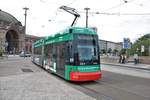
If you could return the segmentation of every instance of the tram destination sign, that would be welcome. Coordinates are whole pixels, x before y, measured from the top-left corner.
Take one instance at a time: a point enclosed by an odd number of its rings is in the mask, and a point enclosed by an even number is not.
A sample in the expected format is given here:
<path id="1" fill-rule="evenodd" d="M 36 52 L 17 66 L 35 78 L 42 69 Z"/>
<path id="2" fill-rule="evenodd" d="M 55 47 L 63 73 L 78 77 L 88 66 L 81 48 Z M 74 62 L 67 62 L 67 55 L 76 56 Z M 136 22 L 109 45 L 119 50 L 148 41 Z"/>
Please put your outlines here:
<path id="1" fill-rule="evenodd" d="M 78 35 L 78 39 L 81 40 L 93 40 L 94 39 L 93 36 L 89 35 Z"/>

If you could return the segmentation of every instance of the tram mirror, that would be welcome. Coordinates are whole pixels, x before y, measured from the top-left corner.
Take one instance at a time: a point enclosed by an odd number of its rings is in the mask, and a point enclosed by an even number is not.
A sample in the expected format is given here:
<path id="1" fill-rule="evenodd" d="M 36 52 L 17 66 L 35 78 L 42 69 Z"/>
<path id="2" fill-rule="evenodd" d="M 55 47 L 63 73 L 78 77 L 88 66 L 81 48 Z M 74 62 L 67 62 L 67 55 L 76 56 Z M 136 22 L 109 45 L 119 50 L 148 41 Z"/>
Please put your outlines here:
<path id="1" fill-rule="evenodd" d="M 96 45 L 96 42 L 93 38 L 93 44 Z"/>
<path id="2" fill-rule="evenodd" d="M 73 29 L 69 29 L 69 33 L 72 33 Z"/>

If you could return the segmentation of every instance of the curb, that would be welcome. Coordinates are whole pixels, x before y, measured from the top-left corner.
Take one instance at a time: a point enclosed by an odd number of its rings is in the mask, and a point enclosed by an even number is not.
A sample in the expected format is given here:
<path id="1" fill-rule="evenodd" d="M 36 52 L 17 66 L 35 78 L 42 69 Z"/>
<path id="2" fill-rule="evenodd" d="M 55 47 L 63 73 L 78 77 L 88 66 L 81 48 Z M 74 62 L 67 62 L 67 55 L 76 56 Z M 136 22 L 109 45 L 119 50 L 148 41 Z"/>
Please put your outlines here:
<path id="1" fill-rule="evenodd" d="M 149 70 L 150 70 L 150 68 L 146 68 L 138 67 L 134 67 L 127 65 L 122 65 L 109 63 L 100 63 L 104 65 L 109 65 L 122 67 L 126 67 L 136 69 Z"/>

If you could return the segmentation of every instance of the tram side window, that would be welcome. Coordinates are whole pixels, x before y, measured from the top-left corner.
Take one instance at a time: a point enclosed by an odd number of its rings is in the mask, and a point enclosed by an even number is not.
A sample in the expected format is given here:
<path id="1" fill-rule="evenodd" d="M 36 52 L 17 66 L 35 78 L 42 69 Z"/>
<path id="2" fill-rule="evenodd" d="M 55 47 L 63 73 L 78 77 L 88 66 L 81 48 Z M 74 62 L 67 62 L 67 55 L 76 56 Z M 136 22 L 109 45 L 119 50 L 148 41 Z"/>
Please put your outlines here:
<path id="1" fill-rule="evenodd" d="M 38 55 L 42 54 L 42 47 L 38 47 L 34 49 L 34 54 L 38 54 Z"/>
<path id="2" fill-rule="evenodd" d="M 58 55 L 60 59 L 60 63 L 64 65 L 65 63 L 68 64 L 69 64 L 70 60 L 69 62 L 70 56 L 69 58 L 70 54 L 70 46 L 68 42 L 63 42 L 65 43 L 61 43 L 58 48 L 59 48 L 59 55 Z"/>
<path id="3" fill-rule="evenodd" d="M 65 63 L 69 65 L 70 63 L 70 57 L 71 59 L 70 55 L 71 57 L 71 52 L 70 51 L 72 47 L 72 44 L 71 46 L 69 42 L 65 44 L 67 45 L 65 46 L 66 50 L 66 59 Z"/>
<path id="4" fill-rule="evenodd" d="M 56 52 L 57 48 L 56 45 L 53 44 L 52 47 L 52 57 L 55 61 L 57 56 L 57 50 Z"/>
<path id="5" fill-rule="evenodd" d="M 57 69 L 58 73 L 64 76 L 64 72 L 65 66 L 64 68 L 66 59 L 66 52 L 67 54 L 66 49 L 67 51 L 66 47 L 66 43 L 64 42 L 60 43 L 59 43 L 55 45 L 56 47 L 56 53 L 57 53 L 56 57 Z"/>
<path id="6" fill-rule="evenodd" d="M 45 49 L 44 54 L 45 52 L 45 57 L 46 57 L 50 58 L 52 53 L 52 44 L 48 45 L 46 45 L 44 51 Z"/>
<path id="7" fill-rule="evenodd" d="M 52 45 L 53 44 L 49 44 L 45 46 L 44 49 L 44 55 L 47 66 L 48 65 L 52 67 L 53 65 L 52 61 L 53 63 L 52 52 L 52 48 L 53 50 Z"/>
<path id="8" fill-rule="evenodd" d="M 47 44 L 44 48 L 44 54 L 46 58 L 48 55 L 48 47 Z"/>
<path id="9" fill-rule="evenodd" d="M 61 54 L 60 52 L 60 58 L 64 59 L 66 52 L 65 44 L 61 44 L 60 46 L 60 50 Z"/>

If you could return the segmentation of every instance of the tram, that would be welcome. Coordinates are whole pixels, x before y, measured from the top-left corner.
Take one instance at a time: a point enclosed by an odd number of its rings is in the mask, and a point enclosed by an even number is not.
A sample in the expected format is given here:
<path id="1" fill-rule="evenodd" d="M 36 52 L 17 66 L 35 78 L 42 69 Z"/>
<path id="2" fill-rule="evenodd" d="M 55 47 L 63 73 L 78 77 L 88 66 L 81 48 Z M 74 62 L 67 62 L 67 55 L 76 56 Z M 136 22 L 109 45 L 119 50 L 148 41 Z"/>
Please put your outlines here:
<path id="1" fill-rule="evenodd" d="M 67 80 L 74 81 L 86 81 L 97 80 L 101 78 L 100 58 L 99 53 L 98 36 L 94 30 L 88 28 L 72 27 L 71 27 L 61 33 L 57 34 L 54 36 L 49 36 L 43 39 L 36 41 L 33 45 L 33 54 L 32 61 L 37 64 L 41 66 L 45 69 L 62 77 Z"/>
<path id="2" fill-rule="evenodd" d="M 65 6 L 61 6 L 60 9 L 62 9 L 74 15 L 75 17 L 74 21 L 73 22 L 70 27 L 60 32 L 53 36 L 49 36 L 35 42 L 32 47 L 33 47 L 33 53 L 32 60 L 35 64 L 39 65 L 45 69 L 46 70 L 56 74 L 62 77 L 67 80 L 72 81 L 86 81 L 97 80 L 101 78 L 100 56 L 99 53 L 98 37 L 97 32 L 90 28 L 86 28 L 76 27 L 73 26 L 76 20 L 80 15 L 78 14 L 74 8 L 67 7 Z"/>

